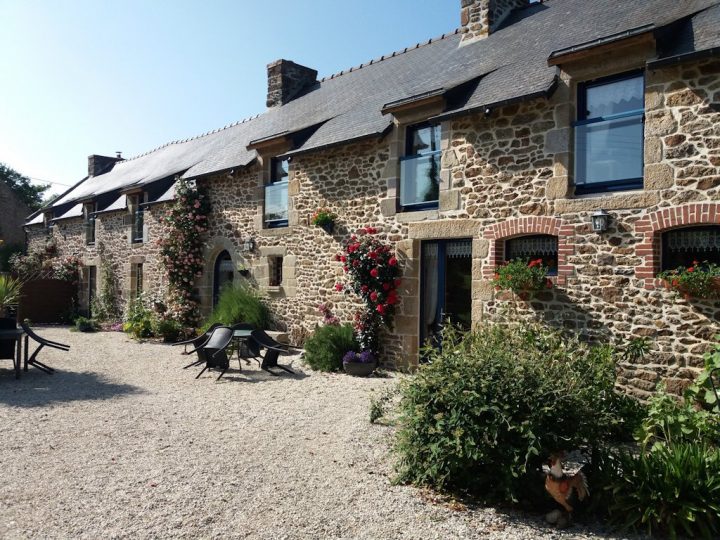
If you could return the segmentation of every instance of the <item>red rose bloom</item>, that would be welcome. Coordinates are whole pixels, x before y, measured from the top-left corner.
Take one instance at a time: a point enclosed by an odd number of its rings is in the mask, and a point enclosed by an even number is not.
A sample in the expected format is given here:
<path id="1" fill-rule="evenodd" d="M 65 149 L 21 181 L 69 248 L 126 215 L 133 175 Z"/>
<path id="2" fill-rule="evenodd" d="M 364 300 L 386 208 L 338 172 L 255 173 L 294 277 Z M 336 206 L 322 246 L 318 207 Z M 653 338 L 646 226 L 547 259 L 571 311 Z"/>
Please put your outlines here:
<path id="1" fill-rule="evenodd" d="M 369 287 L 366 285 L 362 285 L 361 288 L 361 292 L 365 293 L 366 292 L 368 291 Z"/>
<path id="2" fill-rule="evenodd" d="M 382 315 L 385 314 L 386 309 L 385 305 L 381 304 L 378 304 L 376 308 L 376 311 Z"/>
<path id="3" fill-rule="evenodd" d="M 687 272 L 692 273 L 690 272 L 694 272 L 694 268 L 692 267 L 691 267 L 687 269 Z"/>
<path id="4" fill-rule="evenodd" d="M 389 283 L 383 283 L 382 286 L 384 291 L 388 291 L 390 288 L 391 287 Z"/>
<path id="5" fill-rule="evenodd" d="M 379 274 L 378 270 L 377 268 L 373 268 L 370 272 L 370 275 L 375 278 L 377 278 Z"/>
<path id="6" fill-rule="evenodd" d="M 342 291 L 343 287 L 344 286 L 340 283 L 336 283 L 335 286 L 336 291 Z"/>
<path id="7" fill-rule="evenodd" d="M 344 256 L 341 256 L 339 260 L 344 263 L 345 262 L 347 261 L 347 257 L 343 255 Z"/>
<path id="8" fill-rule="evenodd" d="M 396 257 L 392 256 L 388 261 L 388 264 L 391 266 L 396 266 L 398 262 Z"/>
<path id="9" fill-rule="evenodd" d="M 377 301 L 378 296 L 377 292 L 374 291 L 370 293 L 370 298 L 373 302 Z"/>
<path id="10" fill-rule="evenodd" d="M 395 287 L 399 287 L 402 281 L 400 278 L 396 278 L 394 281 L 394 283 Z"/>

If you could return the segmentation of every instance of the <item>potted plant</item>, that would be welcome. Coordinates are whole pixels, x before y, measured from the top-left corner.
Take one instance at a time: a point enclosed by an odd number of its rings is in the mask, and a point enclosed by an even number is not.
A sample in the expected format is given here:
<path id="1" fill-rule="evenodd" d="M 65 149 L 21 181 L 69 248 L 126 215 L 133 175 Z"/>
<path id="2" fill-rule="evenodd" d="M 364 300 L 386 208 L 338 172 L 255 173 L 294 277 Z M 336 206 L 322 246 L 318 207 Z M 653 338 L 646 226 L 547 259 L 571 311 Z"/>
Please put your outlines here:
<path id="1" fill-rule="evenodd" d="M 348 351 L 343 357 L 343 367 L 346 373 L 350 375 L 365 377 L 370 375 L 375 369 L 377 365 L 375 358 L 371 351 L 368 350 L 358 353 L 354 351 Z"/>
<path id="2" fill-rule="evenodd" d="M 311 219 L 312 224 L 321 228 L 327 232 L 328 234 L 332 234 L 337 215 L 327 208 L 321 208 L 316 210 Z"/>
<path id="3" fill-rule="evenodd" d="M 519 259 L 514 259 L 497 268 L 493 281 L 496 289 L 501 290 L 508 290 L 513 292 L 522 298 L 527 298 L 530 293 L 545 289 L 552 288 L 553 284 L 551 280 L 547 277 L 548 267 L 544 265 L 542 259 L 527 260 Z"/>
<path id="4" fill-rule="evenodd" d="M 720 298 L 720 266 L 706 261 L 702 263 L 696 260 L 688 267 L 681 266 L 675 269 L 660 272 L 657 277 L 663 281 L 666 288 L 675 290 L 679 292 L 686 298 L 694 297 L 695 298 L 707 299 Z"/>
<path id="5" fill-rule="evenodd" d="M 244 277 L 246 278 L 250 276 L 250 269 L 243 264 L 239 264 L 237 269 L 239 274 Z"/>
<path id="6" fill-rule="evenodd" d="M 0 275 L 0 317 L 7 318 L 10 316 L 10 311 L 18 304 L 21 294 L 21 290 L 22 284 L 19 280 L 6 275 Z"/>

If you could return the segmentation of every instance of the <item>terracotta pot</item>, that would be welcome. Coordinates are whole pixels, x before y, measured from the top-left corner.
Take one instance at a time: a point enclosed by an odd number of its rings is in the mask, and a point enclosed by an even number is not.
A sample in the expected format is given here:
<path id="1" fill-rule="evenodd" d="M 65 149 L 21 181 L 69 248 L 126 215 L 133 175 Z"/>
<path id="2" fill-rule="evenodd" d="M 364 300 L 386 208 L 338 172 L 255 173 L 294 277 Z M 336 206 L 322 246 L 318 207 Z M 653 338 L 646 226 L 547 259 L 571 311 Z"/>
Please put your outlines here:
<path id="1" fill-rule="evenodd" d="M 375 369 L 377 364 L 374 362 L 367 363 L 359 362 L 343 362 L 343 366 L 346 373 L 353 376 L 366 377 L 373 373 Z"/>

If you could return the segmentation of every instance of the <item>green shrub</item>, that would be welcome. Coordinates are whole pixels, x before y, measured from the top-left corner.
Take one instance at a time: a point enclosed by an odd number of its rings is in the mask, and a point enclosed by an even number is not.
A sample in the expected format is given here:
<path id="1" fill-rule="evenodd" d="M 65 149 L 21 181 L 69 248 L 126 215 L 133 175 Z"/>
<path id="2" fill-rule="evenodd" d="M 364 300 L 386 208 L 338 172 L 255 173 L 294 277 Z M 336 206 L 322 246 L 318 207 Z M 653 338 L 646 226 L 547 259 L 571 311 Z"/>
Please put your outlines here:
<path id="1" fill-rule="evenodd" d="M 612 348 L 605 346 L 590 347 L 573 338 L 565 338 L 560 332 L 537 325 L 487 326 L 461 337 L 452 327 L 444 330 L 442 350 L 427 350 L 429 364 L 422 366 L 415 377 L 407 379 L 402 385 L 399 409 L 399 428 L 395 449 L 398 456 L 398 480 L 445 490 L 470 492 L 488 501 L 518 501 L 524 495 L 524 501 L 534 503 L 527 487 L 541 485 L 534 473 L 540 469 L 541 460 L 553 451 L 574 449 L 585 445 L 630 438 L 639 406 L 630 398 L 615 392 L 615 361 Z"/>
<path id="2" fill-rule="evenodd" d="M 142 295 L 130 301 L 123 326 L 123 331 L 130 334 L 136 339 L 141 339 L 154 336 L 153 332 L 154 314 L 147 306 Z"/>
<path id="3" fill-rule="evenodd" d="M 350 324 L 344 325 L 327 325 L 318 327 L 312 335 L 306 340 L 304 360 L 311 368 L 321 371 L 337 371 L 342 370 L 342 359 L 344 354 L 349 351 L 359 352 L 360 348 Z"/>
<path id="4" fill-rule="evenodd" d="M 720 441 L 720 418 L 717 414 L 698 408 L 693 401 L 688 398 L 681 400 L 666 393 L 664 386 L 661 386 L 656 394 L 650 399 L 646 417 L 637 433 L 637 437 L 644 447 L 655 447 L 659 445 L 679 443 L 690 443 L 702 441 L 717 445 Z"/>
<path id="5" fill-rule="evenodd" d="M 609 499 L 608 512 L 611 524 L 626 530 L 645 531 L 649 534 L 665 534 L 674 539 L 679 533 L 692 537 L 717 538 L 720 531 L 720 451 L 703 443 L 678 442 L 678 443 L 658 445 L 652 451 L 634 454 L 624 451 L 613 457 L 605 456 L 604 493 L 597 495 Z"/>
<path id="6" fill-rule="evenodd" d="M 158 318 L 153 321 L 153 333 L 158 336 L 162 337 L 167 342 L 173 342 L 177 341 L 183 329 L 182 325 L 176 320 L 169 318 Z"/>
<path id="7" fill-rule="evenodd" d="M 203 327 L 203 331 L 214 323 L 220 323 L 224 325 L 231 325 L 242 322 L 250 323 L 261 329 L 269 329 L 271 322 L 270 310 L 264 301 L 253 288 L 243 284 L 232 284 L 227 286 L 222 290 L 216 306 L 212 314 Z"/>
<path id="8" fill-rule="evenodd" d="M 75 330 L 81 332 L 93 332 L 98 330 L 98 326 L 95 320 L 80 316 L 75 319 Z"/>

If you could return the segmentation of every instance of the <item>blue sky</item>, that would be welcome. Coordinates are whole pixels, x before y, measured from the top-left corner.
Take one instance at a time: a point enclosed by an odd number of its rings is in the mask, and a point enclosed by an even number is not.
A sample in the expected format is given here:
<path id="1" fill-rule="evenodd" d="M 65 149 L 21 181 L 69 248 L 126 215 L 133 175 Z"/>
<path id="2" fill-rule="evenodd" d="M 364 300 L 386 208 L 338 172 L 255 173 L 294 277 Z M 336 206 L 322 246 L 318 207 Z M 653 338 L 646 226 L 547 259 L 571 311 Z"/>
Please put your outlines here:
<path id="1" fill-rule="evenodd" d="M 170 141 L 194 136 L 266 110 L 266 64 L 282 57 L 315 68 L 322 77 L 455 29 L 459 24 L 459 0 L 232 0 L 120 0 L 0 0 L 0 75 L 0 160 L 29 177 L 57 182 L 52 191 L 59 192 L 86 175 L 88 154 L 113 155 L 119 149 L 128 158 Z"/>

